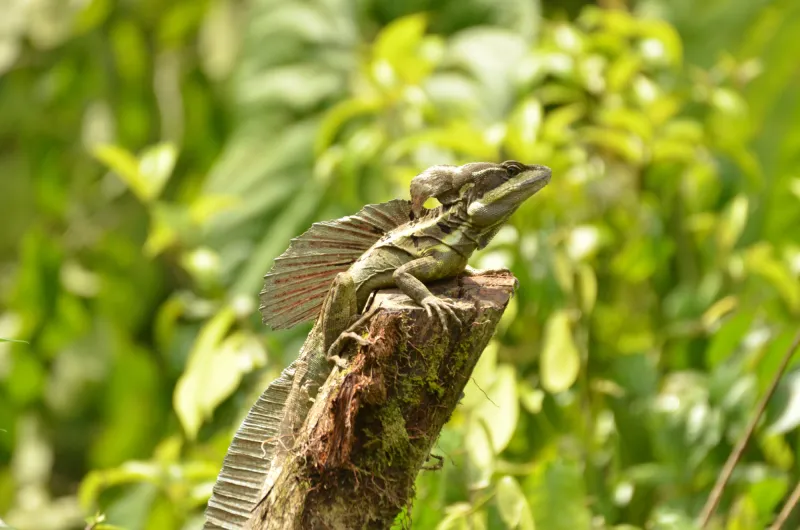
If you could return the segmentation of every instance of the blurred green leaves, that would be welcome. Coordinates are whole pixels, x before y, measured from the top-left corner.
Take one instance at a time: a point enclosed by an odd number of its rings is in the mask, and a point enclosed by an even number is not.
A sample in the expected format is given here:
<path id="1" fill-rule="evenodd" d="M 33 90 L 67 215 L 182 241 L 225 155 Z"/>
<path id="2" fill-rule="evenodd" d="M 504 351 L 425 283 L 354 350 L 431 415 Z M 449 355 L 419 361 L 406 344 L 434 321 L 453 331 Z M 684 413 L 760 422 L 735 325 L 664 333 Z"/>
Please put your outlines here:
<path id="1" fill-rule="evenodd" d="M 444 470 L 420 475 L 411 517 L 420 528 L 688 528 L 775 367 L 800 314 L 800 232 L 797 115 L 795 42 L 800 16 L 796 1 L 697 4 L 686 0 L 633 2 L 629 11 L 533 2 L 351 3 L 341 0 L 118 4 L 96 0 L 59 6 L 52 2 L 11 3 L 0 29 L 0 172 L 0 206 L 3 210 L 0 347 L 0 463 L 0 515 L 17 528 L 63 528 L 82 511 L 97 528 L 186 529 L 196 527 L 234 428 L 263 388 L 295 355 L 307 329 L 270 334 L 255 317 L 256 292 L 271 262 L 310 222 L 351 214 L 364 204 L 406 196 L 408 181 L 426 165 L 513 158 L 552 166 L 554 179 L 537 203 L 525 205 L 475 261 L 475 265 L 512 268 L 521 285 L 437 446 L 445 456 Z M 753 528 L 768 525 L 797 475 L 797 370 L 786 376 L 720 507 L 716 528 Z"/>

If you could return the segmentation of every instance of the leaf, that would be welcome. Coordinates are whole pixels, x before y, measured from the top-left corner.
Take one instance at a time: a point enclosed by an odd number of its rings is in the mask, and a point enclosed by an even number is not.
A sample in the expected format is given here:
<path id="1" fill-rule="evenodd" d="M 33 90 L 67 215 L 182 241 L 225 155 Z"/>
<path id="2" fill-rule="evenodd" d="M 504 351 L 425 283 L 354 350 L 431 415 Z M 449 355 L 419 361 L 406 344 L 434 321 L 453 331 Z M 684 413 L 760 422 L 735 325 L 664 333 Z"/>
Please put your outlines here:
<path id="1" fill-rule="evenodd" d="M 591 266 L 585 263 L 580 263 L 577 268 L 578 289 L 580 300 L 580 308 L 587 315 L 591 313 L 594 307 L 597 297 L 597 278 Z"/>
<path id="2" fill-rule="evenodd" d="M 139 193 L 141 198 L 147 202 L 151 201 L 159 196 L 172 172 L 177 158 L 177 150 L 173 144 L 169 143 L 161 143 L 146 149 L 140 157 L 139 166 L 139 173 L 141 180 Z"/>
<path id="3" fill-rule="evenodd" d="M 504 450 L 510 441 L 516 428 L 519 415 L 519 402 L 517 394 L 516 373 L 515 366 L 508 364 L 502 364 L 497 367 L 494 381 L 488 391 L 481 405 L 476 411 L 487 427 L 494 454 L 498 454 Z"/>
<path id="4" fill-rule="evenodd" d="M 591 513 L 587 507 L 589 503 L 586 493 L 585 479 L 581 464 L 575 461 L 566 460 L 552 453 L 548 460 L 540 461 L 535 472 L 524 481 L 523 487 L 538 527 L 550 530 L 570 530 L 591 528 Z"/>
<path id="5" fill-rule="evenodd" d="M 717 239 L 721 250 L 724 252 L 730 251 L 738 240 L 746 225 L 748 210 L 748 201 L 747 197 L 743 195 L 738 195 L 731 203 L 720 218 L 720 221 Z"/>
<path id="6" fill-rule="evenodd" d="M 736 309 L 739 303 L 738 298 L 732 295 L 730 295 L 720 299 L 716 302 L 703 313 L 701 320 L 703 327 L 708 330 L 714 328 L 723 317 Z"/>
<path id="7" fill-rule="evenodd" d="M 156 484 L 160 480 L 163 469 L 153 463 L 137 461 L 129 461 L 118 467 L 104 470 L 95 470 L 88 473 L 81 483 L 78 493 L 79 503 L 85 510 L 89 510 L 96 505 L 100 495 L 103 491 L 116 485 L 129 483 L 144 482 Z"/>
<path id="8" fill-rule="evenodd" d="M 24 340 L 12 339 L 0 338 L 0 342 L 16 343 L 20 343 L 29 344 L 29 342 Z"/>
<path id="9" fill-rule="evenodd" d="M 518 384 L 518 393 L 523 407 L 531 414 L 538 414 L 542 409 L 542 405 L 546 394 L 540 389 L 536 388 L 528 382 L 523 380 Z"/>
<path id="10" fill-rule="evenodd" d="M 578 349 L 574 342 L 569 323 L 569 318 L 566 311 L 561 310 L 551 315 L 547 322 L 544 337 L 544 344 L 540 362 L 540 372 L 542 387 L 550 393 L 557 393 L 568 389 L 576 382 L 580 368 L 580 358 Z"/>
<path id="11" fill-rule="evenodd" d="M 177 156 L 177 149 L 171 144 L 162 142 L 145 150 L 138 161 L 129 151 L 112 145 L 98 145 L 93 150 L 93 155 L 116 173 L 136 196 L 143 202 L 150 202 L 158 197 L 172 172 Z"/>
<path id="12" fill-rule="evenodd" d="M 470 488 L 479 489 L 488 487 L 492 473 L 494 472 L 494 452 L 488 435 L 481 421 L 475 419 L 467 422 L 464 446 L 466 451 L 468 464 L 467 473 Z"/>
<path id="13" fill-rule="evenodd" d="M 199 334 L 189 355 L 186 369 L 176 384 L 173 396 L 173 406 L 188 438 L 194 439 L 202 423 L 216 405 L 230 393 L 230 379 L 224 377 L 226 372 L 230 373 L 231 366 L 220 365 L 214 362 L 215 354 L 235 319 L 233 308 L 227 307 L 221 310 L 204 325 Z M 221 374 L 217 373 L 219 369 L 223 370 Z M 222 381 L 218 378 L 223 375 Z"/>
<path id="14" fill-rule="evenodd" d="M 794 371 L 785 375 L 779 384 L 775 396 L 771 401 L 768 411 L 769 424 L 766 428 L 767 432 L 774 435 L 781 434 L 791 431 L 800 424 L 800 371 Z"/>
<path id="15" fill-rule="evenodd" d="M 646 115 L 639 111 L 624 107 L 616 107 L 614 108 L 603 108 L 598 114 L 597 120 L 599 124 L 607 126 L 614 129 L 633 134 L 646 141 L 650 141 L 653 136 L 653 127 Z"/>
<path id="16" fill-rule="evenodd" d="M 394 84 L 395 76 L 404 83 L 413 84 L 419 83 L 432 69 L 432 65 L 419 56 L 418 49 L 422 44 L 427 24 L 427 15 L 423 13 L 418 13 L 396 19 L 386 26 L 379 34 L 373 46 L 373 55 L 374 59 L 373 70 L 378 81 L 385 86 L 390 86 Z"/>
<path id="17" fill-rule="evenodd" d="M 380 101 L 376 99 L 358 98 L 353 98 L 339 102 L 326 112 L 318 131 L 314 147 L 314 152 L 319 156 L 335 142 L 337 136 L 347 123 L 354 118 L 374 113 L 380 109 Z"/>
<path id="18" fill-rule="evenodd" d="M 189 366 L 178 383 L 186 386 L 176 388 L 176 400 L 179 395 L 183 406 L 182 422 L 190 438 L 195 436 L 200 421 L 211 416 L 216 407 L 236 390 L 243 376 L 264 365 L 266 361 L 266 353 L 258 338 L 247 332 L 236 332 L 214 346 L 212 333 L 218 331 L 211 329 L 208 337 L 202 337 L 209 342 L 193 351 Z M 228 321 L 229 316 L 226 314 L 221 317 L 220 326 Z M 190 390 L 201 389 L 199 393 L 191 395 Z"/>
<path id="19" fill-rule="evenodd" d="M 94 147 L 92 152 L 93 156 L 103 163 L 114 172 L 132 189 L 138 186 L 139 176 L 138 162 L 135 156 L 125 149 L 116 146 L 102 144 Z"/>
<path id="20" fill-rule="evenodd" d="M 436 527 L 436 530 L 467 530 L 469 527 L 467 518 L 473 510 L 472 504 L 461 502 L 445 507 L 445 515 Z"/>
<path id="21" fill-rule="evenodd" d="M 640 36 L 645 37 L 641 44 L 642 53 L 643 57 L 659 64 L 663 61 L 669 64 L 677 66 L 681 64 L 683 56 L 683 50 L 680 37 L 676 29 L 668 23 L 660 20 L 650 19 L 637 21 L 637 28 Z M 654 46 L 657 44 L 661 46 Z"/>
<path id="22" fill-rule="evenodd" d="M 517 481 L 513 477 L 506 475 L 499 480 L 496 487 L 496 499 L 500 516 L 509 528 L 518 528 L 528 530 L 532 530 L 535 528 L 529 505 L 521 488 Z"/>
<path id="23" fill-rule="evenodd" d="M 471 377 L 464 390 L 464 397 L 462 398 L 460 406 L 467 410 L 478 410 L 487 400 L 486 390 L 490 389 L 495 379 L 497 364 L 497 358 L 499 345 L 496 340 L 492 340 L 483 351 L 474 368 Z"/>
<path id="24" fill-rule="evenodd" d="M 783 262 L 775 258 L 773 246 L 766 242 L 761 242 L 748 249 L 745 254 L 744 261 L 747 270 L 761 276 L 771 284 L 779 295 L 783 298 L 790 310 L 794 313 L 800 312 L 800 284 Z"/>
<path id="25" fill-rule="evenodd" d="M 753 500 L 746 496 L 740 496 L 731 508 L 725 529 L 728 530 L 748 530 L 759 527 L 757 513 L 757 509 Z"/>
<path id="26" fill-rule="evenodd" d="M 631 163 L 636 164 L 641 163 L 644 158 L 644 145 L 641 139 L 633 134 L 618 130 L 593 126 L 585 126 L 580 131 L 579 136 L 582 141 L 596 146 L 622 158 Z"/>
<path id="27" fill-rule="evenodd" d="M 749 311 L 740 311 L 723 322 L 715 332 L 706 351 L 706 361 L 712 368 L 717 366 L 734 353 L 750 330 L 755 315 Z"/>

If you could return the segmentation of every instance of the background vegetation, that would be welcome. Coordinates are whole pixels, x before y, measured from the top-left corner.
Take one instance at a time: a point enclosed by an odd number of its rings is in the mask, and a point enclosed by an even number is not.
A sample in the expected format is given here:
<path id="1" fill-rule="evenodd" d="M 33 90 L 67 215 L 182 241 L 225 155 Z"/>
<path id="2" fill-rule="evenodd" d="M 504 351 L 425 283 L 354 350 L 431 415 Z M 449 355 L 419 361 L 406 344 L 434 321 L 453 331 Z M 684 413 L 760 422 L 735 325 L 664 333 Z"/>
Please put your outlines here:
<path id="1" fill-rule="evenodd" d="M 363 204 L 406 196 L 409 179 L 428 164 L 513 158 L 552 166 L 552 184 L 520 211 L 474 265 L 511 267 L 522 285 L 439 444 L 445 469 L 420 475 L 417 498 L 402 520 L 419 529 L 685 529 L 691 525 L 800 322 L 800 68 L 795 47 L 800 25 L 800 3 L 793 0 L 652 0 L 599 2 L 536 0 L 144 0 L 7 0 L 0 25 L 0 336 L 28 343 L 0 343 L 0 518 L 19 529 L 72 529 L 99 520 L 129 530 L 196 529 L 233 431 L 262 388 L 295 356 L 308 327 L 274 334 L 257 317 L 256 294 L 272 259 L 312 222 L 352 213 Z M 723 497 L 713 528 L 730 530 L 765 528 L 800 477 L 800 367 L 790 369 Z"/>

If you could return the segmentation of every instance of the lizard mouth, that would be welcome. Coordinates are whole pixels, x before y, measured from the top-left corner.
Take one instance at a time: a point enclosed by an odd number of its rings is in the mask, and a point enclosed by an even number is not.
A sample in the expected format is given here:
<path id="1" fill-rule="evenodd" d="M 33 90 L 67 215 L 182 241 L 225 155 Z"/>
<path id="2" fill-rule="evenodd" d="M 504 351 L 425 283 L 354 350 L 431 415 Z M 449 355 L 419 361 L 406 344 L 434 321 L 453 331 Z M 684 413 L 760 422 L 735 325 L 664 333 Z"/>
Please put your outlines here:
<path id="1" fill-rule="evenodd" d="M 542 165 L 528 165 L 524 174 L 532 174 L 523 181 L 523 185 L 532 184 L 543 180 L 543 186 L 549 183 L 551 179 L 552 171 L 549 167 Z"/>

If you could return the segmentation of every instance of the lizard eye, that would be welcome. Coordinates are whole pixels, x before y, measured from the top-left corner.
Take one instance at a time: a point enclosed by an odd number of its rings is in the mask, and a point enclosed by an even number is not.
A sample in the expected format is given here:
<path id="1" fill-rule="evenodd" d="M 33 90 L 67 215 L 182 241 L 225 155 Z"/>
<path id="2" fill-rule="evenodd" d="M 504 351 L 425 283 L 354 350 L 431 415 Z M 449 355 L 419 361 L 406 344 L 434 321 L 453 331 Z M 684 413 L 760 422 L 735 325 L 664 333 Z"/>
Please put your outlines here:
<path id="1" fill-rule="evenodd" d="M 504 164 L 508 177 L 512 177 L 519 174 L 522 170 L 521 165 L 515 162 L 506 162 Z"/>

